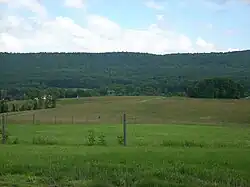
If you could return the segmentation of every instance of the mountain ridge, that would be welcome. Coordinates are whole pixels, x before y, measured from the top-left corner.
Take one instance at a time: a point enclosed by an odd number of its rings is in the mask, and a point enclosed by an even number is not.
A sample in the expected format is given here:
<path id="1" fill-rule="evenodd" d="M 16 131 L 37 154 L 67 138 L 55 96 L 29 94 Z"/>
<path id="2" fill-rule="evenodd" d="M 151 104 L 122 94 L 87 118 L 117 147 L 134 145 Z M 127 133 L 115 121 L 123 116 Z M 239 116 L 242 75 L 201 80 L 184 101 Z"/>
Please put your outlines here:
<path id="1" fill-rule="evenodd" d="M 55 54 L 89 54 L 102 54 L 119 53 L 124 53 L 141 54 L 146 54 L 160 56 L 175 55 L 188 54 L 186 55 L 197 54 L 220 54 L 231 53 L 246 52 L 250 52 L 250 49 L 244 49 L 246 50 L 232 51 L 222 51 L 212 52 L 214 51 L 208 52 L 177 52 L 173 53 L 159 54 L 147 52 L 136 52 L 124 51 L 120 51 L 102 52 L 0 52 L 0 53 L 7 54 L 48 54 L 46 53 Z"/>
<path id="2" fill-rule="evenodd" d="M 145 53 L 118 52 L 100 53 L 17 53 L 0 53 L 1 72 L 0 75 L 0 87 L 19 86 L 36 86 L 42 84 L 51 87 L 76 87 L 93 88 L 108 87 L 115 84 L 122 85 L 131 85 L 135 86 L 142 85 L 146 85 L 152 87 L 167 87 L 165 88 L 176 87 L 180 91 L 187 82 L 199 80 L 206 78 L 219 77 L 227 77 L 243 83 L 250 88 L 250 50 L 239 51 L 222 53 L 182 53 L 162 55 L 157 55 Z"/>

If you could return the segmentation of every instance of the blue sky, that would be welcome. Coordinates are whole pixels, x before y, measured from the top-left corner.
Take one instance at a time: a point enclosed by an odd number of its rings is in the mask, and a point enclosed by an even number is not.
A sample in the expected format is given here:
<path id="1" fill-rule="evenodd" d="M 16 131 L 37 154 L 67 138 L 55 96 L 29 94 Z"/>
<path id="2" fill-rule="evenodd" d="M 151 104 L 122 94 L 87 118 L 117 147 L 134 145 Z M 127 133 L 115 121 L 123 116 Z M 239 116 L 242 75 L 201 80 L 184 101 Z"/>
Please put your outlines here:
<path id="1" fill-rule="evenodd" d="M 250 49 L 250 0 L 244 0 L 163 0 L 65 0 L 19 0 L 13 3 L 16 0 L 0 0 L 1 20 L 3 26 L 0 27 L 0 51 L 17 51 L 21 52 L 34 51 L 84 51 L 91 52 L 124 51 L 160 53 L 185 52 L 202 52 Z M 36 25 L 32 24 L 35 19 Z"/>

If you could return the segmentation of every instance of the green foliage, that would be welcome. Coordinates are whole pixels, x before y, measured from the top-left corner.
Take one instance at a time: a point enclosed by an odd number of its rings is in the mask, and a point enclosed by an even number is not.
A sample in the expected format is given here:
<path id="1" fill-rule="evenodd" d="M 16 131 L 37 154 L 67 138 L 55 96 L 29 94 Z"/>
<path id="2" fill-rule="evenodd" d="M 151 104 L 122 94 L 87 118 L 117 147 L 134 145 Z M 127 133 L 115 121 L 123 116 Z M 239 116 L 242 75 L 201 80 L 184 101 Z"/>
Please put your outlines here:
<path id="1" fill-rule="evenodd" d="M 117 136 L 117 141 L 119 145 L 123 145 L 124 143 L 124 137 L 122 136 Z"/>
<path id="2" fill-rule="evenodd" d="M 12 141 L 12 144 L 19 144 L 19 140 L 20 139 L 16 138 Z"/>
<path id="3" fill-rule="evenodd" d="M 7 142 L 10 136 L 10 134 L 5 128 L 4 138 L 6 142 Z M 0 133 L 0 138 L 2 141 L 3 137 L 3 133 L 2 128 L 1 126 Z"/>
<path id="4" fill-rule="evenodd" d="M 88 133 L 87 144 L 88 146 L 92 146 L 96 144 L 96 138 L 94 130 L 89 130 Z"/>
<path id="5" fill-rule="evenodd" d="M 54 145 L 58 144 L 57 140 L 53 138 L 51 138 L 47 136 L 35 136 L 34 138 L 33 136 L 32 142 L 33 144 L 40 145 Z"/>
<path id="6" fill-rule="evenodd" d="M 52 108 L 56 108 L 56 104 L 57 100 L 56 99 L 51 97 L 47 97 L 46 99 L 38 98 L 25 100 L 23 101 L 18 102 L 20 103 L 15 103 L 15 101 L 10 101 L 8 102 L 4 100 L 1 101 L 0 106 L 0 113 L 9 112 L 21 111 L 34 110 Z"/>
<path id="7" fill-rule="evenodd" d="M 115 95 L 158 95 L 172 93 L 183 93 L 190 82 L 202 80 L 206 78 L 219 77 L 230 77 L 232 80 L 241 82 L 248 90 L 250 87 L 250 81 L 249 77 L 250 73 L 249 62 L 250 51 L 239 51 L 241 52 L 198 54 L 171 54 L 162 56 L 150 54 L 119 52 L 121 53 L 104 53 L 100 54 L 86 53 L 31 53 L 27 54 L 7 53 L 0 53 L 1 64 L 0 87 L 4 87 L 8 88 L 8 93 L 4 92 L 1 93 L 4 97 L 8 95 L 18 98 L 23 98 L 23 92 L 28 99 L 33 99 L 49 93 L 54 97 L 59 98 L 71 98 L 79 96 L 83 97 L 97 95 L 106 95 L 114 91 Z M 71 88 L 61 90 L 57 88 Z M 89 88 L 87 89 L 78 89 L 80 88 Z"/>
<path id="8" fill-rule="evenodd" d="M 0 113 L 5 113 L 9 111 L 9 107 L 6 100 L 1 100 L 0 103 Z"/>
<path id="9" fill-rule="evenodd" d="M 94 130 L 89 130 L 88 132 L 87 143 L 85 143 L 89 146 L 93 146 L 96 145 L 105 146 L 107 145 L 106 136 L 105 137 L 104 133 L 102 133 L 98 136 L 96 136 L 96 134 Z"/>
<path id="10" fill-rule="evenodd" d="M 34 99 L 33 102 L 34 104 L 33 109 L 35 110 L 39 109 L 38 103 L 40 102 L 36 99 Z"/>
<path id="11" fill-rule="evenodd" d="M 12 106 L 12 112 L 16 112 L 18 108 L 17 109 L 17 105 L 13 103 Z"/>
<path id="12" fill-rule="evenodd" d="M 242 97 L 244 97 L 244 93 L 245 93 L 243 85 L 237 83 L 230 79 L 226 78 L 213 78 L 211 79 L 206 79 L 199 81 L 191 86 L 187 88 L 187 94 L 189 97 L 200 98 L 225 98 L 230 99 L 228 98 L 234 99 L 238 99 Z"/>
<path id="13" fill-rule="evenodd" d="M 8 144 L 19 144 L 20 142 L 18 138 L 16 137 L 12 138 L 14 137 L 9 137 L 7 143 Z"/>
<path id="14" fill-rule="evenodd" d="M 56 108 L 56 99 L 52 99 L 51 104 L 51 108 Z"/>
<path id="15" fill-rule="evenodd" d="M 217 147 L 217 145 L 207 145 L 203 142 L 197 142 L 193 140 L 184 140 L 180 141 L 168 140 L 163 140 L 163 143 L 162 141 L 161 146 L 166 147 L 185 147 L 183 148 L 198 147 L 202 148 L 205 147 Z"/>
<path id="16" fill-rule="evenodd" d="M 107 137 L 102 133 L 98 136 L 98 145 L 106 146 L 107 144 L 107 142 L 105 138 Z"/>

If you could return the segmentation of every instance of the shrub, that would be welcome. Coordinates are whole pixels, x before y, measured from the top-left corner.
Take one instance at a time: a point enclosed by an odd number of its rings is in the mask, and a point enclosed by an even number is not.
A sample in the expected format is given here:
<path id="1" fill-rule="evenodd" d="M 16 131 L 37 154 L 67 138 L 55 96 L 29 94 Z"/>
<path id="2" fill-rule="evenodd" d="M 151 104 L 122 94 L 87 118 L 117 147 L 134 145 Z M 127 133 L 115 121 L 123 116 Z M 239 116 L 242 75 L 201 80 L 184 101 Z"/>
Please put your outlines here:
<path id="1" fill-rule="evenodd" d="M 88 146 L 92 146 L 95 145 L 96 141 L 95 132 L 93 130 L 89 130 L 88 133 L 87 144 Z"/>
<path id="2" fill-rule="evenodd" d="M 17 137 L 10 143 L 13 144 L 19 144 L 19 139 Z"/>
<path id="3" fill-rule="evenodd" d="M 107 145 L 107 143 L 105 137 L 106 137 L 102 132 L 102 134 L 98 136 L 98 145 L 102 145 L 103 146 Z"/>
<path id="4" fill-rule="evenodd" d="M 183 147 L 187 148 L 192 147 L 200 147 L 202 148 L 206 146 L 203 142 L 196 142 L 192 140 L 175 141 L 169 140 L 163 140 L 163 143 L 162 141 L 161 146 L 166 147 Z"/>
<path id="5" fill-rule="evenodd" d="M 163 140 L 162 144 L 160 145 L 166 147 L 171 147 L 177 144 L 175 143 L 177 142 L 175 142 L 171 140 Z"/>
<path id="6" fill-rule="evenodd" d="M 7 141 L 6 143 L 9 144 L 19 144 L 19 139 L 16 137 L 10 137 Z"/>
<path id="7" fill-rule="evenodd" d="M 124 143 L 124 137 L 122 136 L 117 136 L 117 138 L 118 144 L 123 145 Z"/>
<path id="8" fill-rule="evenodd" d="M 48 137 L 40 136 L 36 136 L 38 137 L 33 137 L 32 143 L 38 145 L 53 145 L 57 144 L 57 141 L 54 139 L 49 139 Z"/>
<path id="9" fill-rule="evenodd" d="M 8 131 L 5 131 L 5 140 L 6 142 L 9 138 L 10 134 Z M 2 133 L 2 129 L 0 129 L 0 138 L 2 139 L 3 134 Z"/>

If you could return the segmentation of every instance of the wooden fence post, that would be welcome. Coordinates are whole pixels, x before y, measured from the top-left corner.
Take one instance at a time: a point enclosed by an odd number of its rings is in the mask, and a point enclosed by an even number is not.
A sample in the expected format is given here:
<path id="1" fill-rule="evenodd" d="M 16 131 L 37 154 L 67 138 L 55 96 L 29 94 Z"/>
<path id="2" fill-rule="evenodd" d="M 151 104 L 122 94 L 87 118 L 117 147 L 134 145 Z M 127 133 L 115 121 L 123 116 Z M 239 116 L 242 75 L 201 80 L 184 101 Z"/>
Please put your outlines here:
<path id="1" fill-rule="evenodd" d="M 72 116 L 72 124 L 74 124 L 74 116 Z"/>
<path id="2" fill-rule="evenodd" d="M 8 122 L 8 114 L 9 116 L 8 111 L 5 116 L 5 121 L 4 119 L 6 125 Z"/>
<path id="3" fill-rule="evenodd" d="M 126 115 L 124 112 L 123 117 L 123 131 L 124 145 L 125 147 L 127 144 L 127 128 L 126 119 Z"/>
<path id="4" fill-rule="evenodd" d="M 6 135 L 5 130 L 5 117 L 6 116 L 2 115 L 2 144 L 5 144 L 6 140 L 5 139 Z"/>
<path id="5" fill-rule="evenodd" d="M 33 114 L 32 119 L 33 117 L 32 121 L 33 119 L 33 124 L 35 124 L 35 114 Z"/>
<path id="6" fill-rule="evenodd" d="M 57 124 L 57 117 L 55 115 L 54 120 L 54 124 Z"/>

